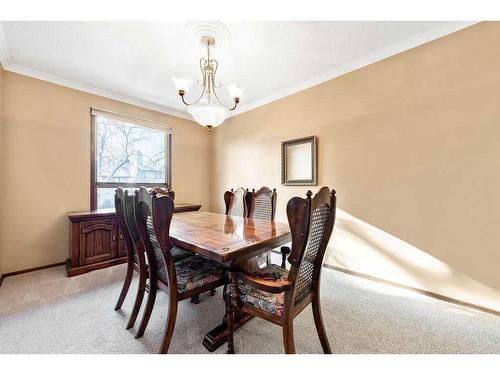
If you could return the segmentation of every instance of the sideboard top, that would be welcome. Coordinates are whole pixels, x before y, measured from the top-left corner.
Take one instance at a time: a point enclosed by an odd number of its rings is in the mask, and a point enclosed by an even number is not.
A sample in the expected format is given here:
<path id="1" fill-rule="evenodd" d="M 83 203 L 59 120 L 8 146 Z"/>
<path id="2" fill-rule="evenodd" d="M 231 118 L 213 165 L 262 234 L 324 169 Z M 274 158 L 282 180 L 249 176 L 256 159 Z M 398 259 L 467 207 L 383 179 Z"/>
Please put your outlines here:
<path id="1" fill-rule="evenodd" d="M 107 217 L 111 216 L 115 216 L 115 208 L 109 208 L 107 209 L 101 209 L 93 210 L 79 211 L 67 212 L 66 214 L 70 220 L 75 220 L 89 218 Z M 196 211 L 200 209 L 202 205 L 196 204 L 175 204 L 174 212 Z"/>

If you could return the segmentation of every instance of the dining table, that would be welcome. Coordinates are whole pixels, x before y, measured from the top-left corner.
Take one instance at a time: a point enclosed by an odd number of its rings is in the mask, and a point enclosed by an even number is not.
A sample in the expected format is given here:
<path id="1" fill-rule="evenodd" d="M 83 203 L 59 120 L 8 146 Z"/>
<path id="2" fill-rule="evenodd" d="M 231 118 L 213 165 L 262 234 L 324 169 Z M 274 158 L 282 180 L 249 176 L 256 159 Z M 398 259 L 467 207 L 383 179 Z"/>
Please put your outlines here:
<path id="1" fill-rule="evenodd" d="M 251 271 L 252 261 L 257 256 L 265 253 L 290 242 L 291 238 L 289 224 L 275 221 L 248 218 L 203 211 L 199 212 L 184 212 L 173 215 L 170 230 L 170 237 L 174 245 L 182 247 L 226 266 L 228 270 L 238 267 Z M 203 344 L 211 353 L 227 341 L 228 333 L 225 316 L 221 318 L 223 322 L 207 333 L 203 340 Z M 253 317 L 243 313 L 238 313 L 235 318 L 234 330 L 237 330 Z"/>

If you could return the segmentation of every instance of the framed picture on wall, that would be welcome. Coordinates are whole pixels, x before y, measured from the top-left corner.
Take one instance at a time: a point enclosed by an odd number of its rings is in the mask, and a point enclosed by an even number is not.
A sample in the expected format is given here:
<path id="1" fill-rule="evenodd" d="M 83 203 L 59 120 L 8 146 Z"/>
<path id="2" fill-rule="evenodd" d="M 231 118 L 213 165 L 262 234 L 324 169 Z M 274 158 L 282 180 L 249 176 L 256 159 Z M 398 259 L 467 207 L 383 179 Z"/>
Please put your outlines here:
<path id="1" fill-rule="evenodd" d="M 317 185 L 317 140 L 316 135 L 282 142 L 281 147 L 281 168 L 282 184 L 287 185 Z"/>

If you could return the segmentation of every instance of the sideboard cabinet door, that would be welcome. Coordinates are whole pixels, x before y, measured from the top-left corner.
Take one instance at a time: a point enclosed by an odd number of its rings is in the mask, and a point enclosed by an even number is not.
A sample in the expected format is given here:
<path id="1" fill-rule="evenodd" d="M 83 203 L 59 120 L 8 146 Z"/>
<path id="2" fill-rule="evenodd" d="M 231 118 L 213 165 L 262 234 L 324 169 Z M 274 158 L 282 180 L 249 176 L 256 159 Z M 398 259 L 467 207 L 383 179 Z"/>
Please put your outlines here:
<path id="1" fill-rule="evenodd" d="M 118 238 L 118 233 L 117 226 L 114 218 L 108 218 L 99 220 L 85 221 L 80 223 L 80 238 L 79 264 L 80 266 L 109 260 L 117 257 L 119 239 Z"/>

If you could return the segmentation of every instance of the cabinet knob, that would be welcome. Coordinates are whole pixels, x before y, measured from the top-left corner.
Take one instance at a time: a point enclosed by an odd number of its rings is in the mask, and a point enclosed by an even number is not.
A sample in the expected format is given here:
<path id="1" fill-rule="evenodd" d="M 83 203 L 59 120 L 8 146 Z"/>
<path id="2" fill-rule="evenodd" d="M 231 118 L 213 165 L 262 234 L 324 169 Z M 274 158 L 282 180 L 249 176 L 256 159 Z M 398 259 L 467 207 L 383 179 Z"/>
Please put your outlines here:
<path id="1" fill-rule="evenodd" d="M 123 240 L 123 236 L 121 233 L 119 236 L 120 241 L 122 238 Z"/>
<path id="2" fill-rule="evenodd" d="M 112 241 L 115 241 L 116 239 L 116 235 L 113 235 L 112 237 Z"/>

